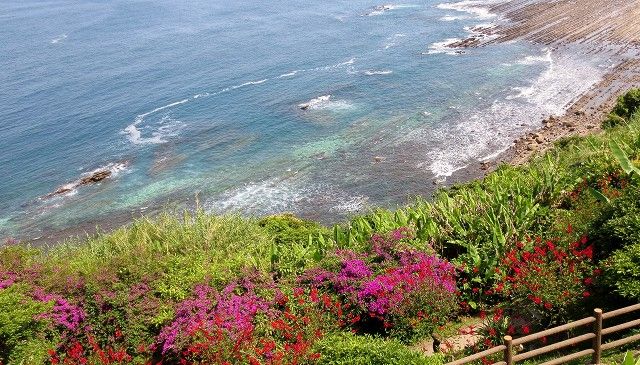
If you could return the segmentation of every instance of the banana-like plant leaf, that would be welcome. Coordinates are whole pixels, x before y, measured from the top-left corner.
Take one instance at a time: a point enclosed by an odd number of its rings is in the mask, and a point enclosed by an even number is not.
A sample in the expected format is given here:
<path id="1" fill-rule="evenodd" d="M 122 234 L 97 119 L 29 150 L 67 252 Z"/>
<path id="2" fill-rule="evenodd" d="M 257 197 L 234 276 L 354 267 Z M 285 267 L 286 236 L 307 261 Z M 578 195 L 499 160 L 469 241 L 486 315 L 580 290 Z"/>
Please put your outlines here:
<path id="1" fill-rule="evenodd" d="M 625 173 L 630 174 L 634 172 L 640 176 L 640 169 L 634 166 L 632 162 L 631 162 L 626 154 L 620 146 L 616 141 L 612 140 L 609 144 L 612 152 L 618 161 Z"/>
<path id="2" fill-rule="evenodd" d="M 598 190 L 593 188 L 594 187 L 589 187 L 589 191 L 592 196 L 599 201 L 605 203 L 610 204 L 610 199 L 603 194 L 599 191 Z"/>

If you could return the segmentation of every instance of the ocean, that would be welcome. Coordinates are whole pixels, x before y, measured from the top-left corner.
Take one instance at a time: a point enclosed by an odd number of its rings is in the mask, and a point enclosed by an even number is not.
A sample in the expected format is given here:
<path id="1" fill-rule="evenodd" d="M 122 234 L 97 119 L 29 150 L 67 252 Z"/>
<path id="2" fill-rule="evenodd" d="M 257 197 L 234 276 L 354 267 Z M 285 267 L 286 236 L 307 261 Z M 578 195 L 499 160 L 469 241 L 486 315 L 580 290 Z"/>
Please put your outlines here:
<path id="1" fill-rule="evenodd" d="M 34 240 L 55 231 L 74 231 L 74 227 L 103 227 L 163 209 L 202 208 L 210 212 L 255 215 L 289 212 L 330 224 L 377 206 L 393 208 L 418 195 L 429 195 L 436 187 L 468 179 L 482 162 L 495 158 L 519 136 L 540 126 L 544 116 L 562 114 L 571 102 L 598 82 L 609 66 L 605 60 L 563 53 L 521 40 L 458 51 L 444 45 L 469 36 L 479 27 L 492 28 L 506 21 L 487 7 L 496 0 L 451 2 L 427 1 L 385 4 L 374 1 L 189 1 L 56 1 L 1 1 L 0 6 L 0 143 L 0 236 Z M 80 178 L 105 168 L 113 174 L 99 183 L 76 186 Z M 63 194 L 47 195 L 65 186 Z"/>

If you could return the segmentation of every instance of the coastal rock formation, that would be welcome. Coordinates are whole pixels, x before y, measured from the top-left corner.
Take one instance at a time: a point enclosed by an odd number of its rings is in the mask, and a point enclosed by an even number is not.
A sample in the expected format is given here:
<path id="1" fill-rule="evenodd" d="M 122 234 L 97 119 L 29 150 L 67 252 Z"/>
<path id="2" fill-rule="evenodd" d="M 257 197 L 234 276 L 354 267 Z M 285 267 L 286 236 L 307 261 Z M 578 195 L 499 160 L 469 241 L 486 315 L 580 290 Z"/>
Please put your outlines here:
<path id="1" fill-rule="evenodd" d="M 78 185 L 85 185 L 95 183 L 103 180 L 111 176 L 112 172 L 109 170 L 99 170 L 97 171 L 92 173 L 91 175 L 81 178 Z"/>
<path id="2" fill-rule="evenodd" d="M 89 172 L 77 180 L 63 185 L 51 193 L 48 194 L 42 198 L 47 199 L 71 193 L 77 188 L 83 186 L 98 183 L 108 178 L 112 177 L 114 173 L 123 170 L 128 166 L 128 161 L 114 164 L 110 164 L 102 168 Z"/>

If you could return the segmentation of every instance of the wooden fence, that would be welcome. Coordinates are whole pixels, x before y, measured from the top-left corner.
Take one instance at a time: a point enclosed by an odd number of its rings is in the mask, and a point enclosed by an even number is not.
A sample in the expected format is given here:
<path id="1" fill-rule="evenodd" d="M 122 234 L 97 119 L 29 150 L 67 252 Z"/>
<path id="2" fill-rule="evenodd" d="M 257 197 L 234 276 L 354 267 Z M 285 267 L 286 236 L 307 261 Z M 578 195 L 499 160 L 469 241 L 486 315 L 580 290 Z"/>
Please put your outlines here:
<path id="1" fill-rule="evenodd" d="M 600 364 L 602 351 L 618 347 L 635 341 L 640 340 L 640 334 L 638 334 L 603 344 L 602 340 L 604 336 L 640 325 L 640 319 L 630 321 L 603 329 L 603 321 L 621 315 L 640 310 L 640 304 L 630 306 L 605 313 L 600 309 L 595 309 L 593 316 L 572 322 L 556 327 L 515 339 L 510 336 L 505 336 L 503 345 L 497 346 L 484 351 L 446 364 L 447 365 L 461 365 L 470 363 L 491 355 L 503 353 L 503 361 L 494 363 L 494 365 L 512 365 L 519 361 L 528 359 L 587 341 L 592 340 L 591 348 L 567 355 L 545 362 L 539 365 L 556 365 L 565 363 L 588 355 L 592 356 L 591 364 Z M 536 349 L 517 354 L 512 351 L 514 347 L 548 336 L 584 326 L 592 324 L 592 332 L 581 335 Z"/>

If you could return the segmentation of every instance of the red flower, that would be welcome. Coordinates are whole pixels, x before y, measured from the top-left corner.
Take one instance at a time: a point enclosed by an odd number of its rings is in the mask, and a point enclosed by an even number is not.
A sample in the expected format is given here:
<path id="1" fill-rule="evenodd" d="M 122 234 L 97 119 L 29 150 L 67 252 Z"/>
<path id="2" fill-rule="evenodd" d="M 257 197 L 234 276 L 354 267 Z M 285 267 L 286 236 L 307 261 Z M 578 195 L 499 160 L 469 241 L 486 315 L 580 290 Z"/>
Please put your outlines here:
<path id="1" fill-rule="evenodd" d="M 502 311 L 504 310 L 499 308 L 499 310 L 498 308 L 494 314 L 493 319 L 493 320 L 497 322 L 498 321 L 501 319 L 504 311 Z"/>
<path id="2" fill-rule="evenodd" d="M 524 325 L 522 328 L 522 332 L 523 334 L 527 334 L 530 333 L 530 329 L 529 326 Z"/>
<path id="3" fill-rule="evenodd" d="M 583 292 L 583 297 L 586 298 L 590 296 L 591 295 L 588 291 L 584 291 L 586 292 Z"/>
<path id="4" fill-rule="evenodd" d="M 544 305 L 545 309 L 550 310 L 552 308 L 552 304 L 548 302 L 547 301 Z"/>
<path id="5" fill-rule="evenodd" d="M 318 302 L 319 298 L 318 297 L 318 289 L 314 287 L 314 288 L 311 289 L 310 293 L 310 297 L 311 301 L 315 303 Z"/>
<path id="6" fill-rule="evenodd" d="M 542 299 L 539 297 L 533 297 L 532 299 L 535 304 L 540 304 L 542 303 Z"/>

